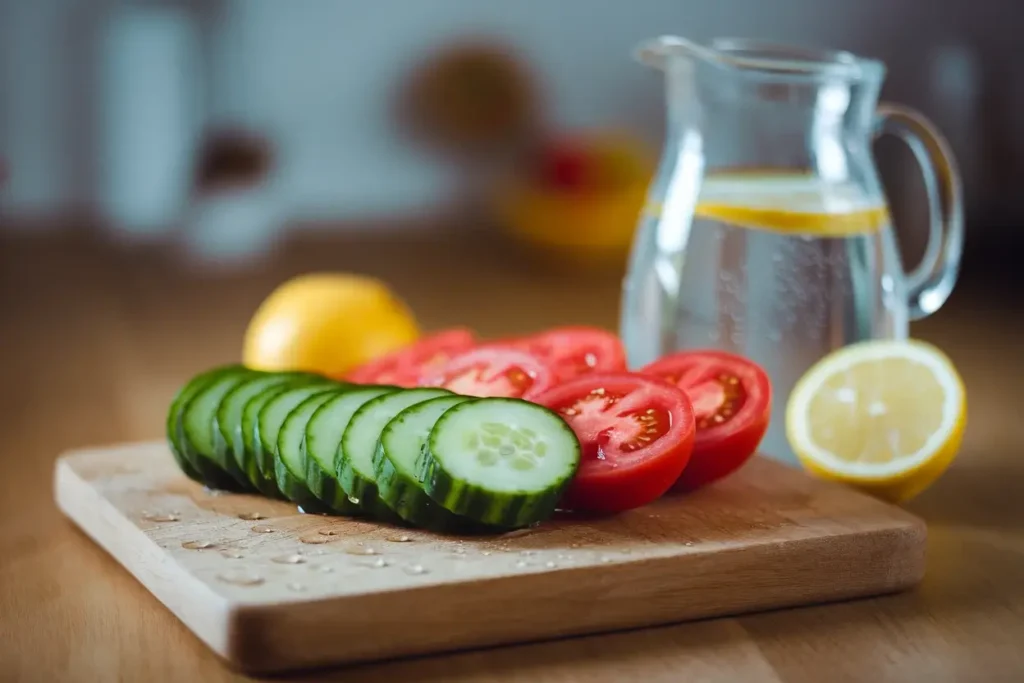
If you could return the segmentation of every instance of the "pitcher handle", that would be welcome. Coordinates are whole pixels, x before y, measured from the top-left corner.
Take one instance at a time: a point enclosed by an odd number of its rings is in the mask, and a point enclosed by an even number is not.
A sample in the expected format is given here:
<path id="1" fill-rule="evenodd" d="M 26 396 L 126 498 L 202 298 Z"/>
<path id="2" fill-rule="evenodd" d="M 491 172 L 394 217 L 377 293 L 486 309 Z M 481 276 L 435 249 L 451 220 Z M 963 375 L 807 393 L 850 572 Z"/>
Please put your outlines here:
<path id="1" fill-rule="evenodd" d="M 925 252 L 919 265 L 906 276 L 910 319 L 916 320 L 926 317 L 941 307 L 950 295 L 957 277 L 963 249 L 963 212 L 961 180 L 949 145 L 933 124 L 917 111 L 900 105 L 882 104 L 877 109 L 876 135 L 891 134 L 900 138 L 908 145 L 920 166 L 926 191 L 929 211 L 929 237 Z"/>

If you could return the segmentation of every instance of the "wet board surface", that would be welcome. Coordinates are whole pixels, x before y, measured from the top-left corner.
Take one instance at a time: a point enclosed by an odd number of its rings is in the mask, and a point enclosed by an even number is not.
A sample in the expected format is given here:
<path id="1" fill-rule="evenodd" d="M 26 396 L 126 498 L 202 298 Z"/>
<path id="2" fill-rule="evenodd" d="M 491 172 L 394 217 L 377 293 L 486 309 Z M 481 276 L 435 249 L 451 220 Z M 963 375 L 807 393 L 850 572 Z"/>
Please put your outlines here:
<path id="1" fill-rule="evenodd" d="M 292 505 L 255 496 L 210 492 L 181 475 L 164 443 L 144 443 L 72 452 L 57 460 L 54 495 L 61 510 L 120 563 L 211 648 L 239 670 L 264 673 L 606 631 L 874 595 L 900 590 L 918 583 L 924 574 L 926 534 L 923 522 L 904 511 L 837 484 L 821 481 L 764 458 L 756 458 L 734 476 L 691 495 L 666 497 L 644 508 L 604 519 L 560 518 L 530 529 L 494 537 L 450 537 L 351 519 L 302 514 Z"/>

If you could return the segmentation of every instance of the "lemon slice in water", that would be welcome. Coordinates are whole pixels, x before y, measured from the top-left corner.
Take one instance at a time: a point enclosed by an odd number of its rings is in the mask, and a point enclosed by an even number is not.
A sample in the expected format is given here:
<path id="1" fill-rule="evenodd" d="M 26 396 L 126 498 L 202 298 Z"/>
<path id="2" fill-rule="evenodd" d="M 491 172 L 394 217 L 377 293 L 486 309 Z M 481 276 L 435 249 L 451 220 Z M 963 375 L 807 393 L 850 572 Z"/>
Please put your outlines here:
<path id="1" fill-rule="evenodd" d="M 795 453 L 807 469 L 823 477 L 845 481 L 892 501 L 904 501 L 923 491 L 948 467 L 959 449 L 966 421 L 966 398 L 963 382 L 949 359 L 935 347 L 919 341 L 870 341 L 847 346 L 823 358 L 800 379 L 790 396 L 786 416 L 787 437 Z"/>

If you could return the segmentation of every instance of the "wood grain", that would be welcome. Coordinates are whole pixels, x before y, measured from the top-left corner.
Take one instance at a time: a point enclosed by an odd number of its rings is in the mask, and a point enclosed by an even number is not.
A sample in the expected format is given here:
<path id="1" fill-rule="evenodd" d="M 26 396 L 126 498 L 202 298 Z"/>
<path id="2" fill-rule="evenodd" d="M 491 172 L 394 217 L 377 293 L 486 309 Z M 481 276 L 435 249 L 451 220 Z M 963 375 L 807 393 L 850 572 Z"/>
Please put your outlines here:
<path id="1" fill-rule="evenodd" d="M 616 326 L 620 272 L 579 274 L 538 269 L 502 245 L 437 236 L 307 236 L 287 244 L 266 262 L 235 268 L 198 269 L 176 259 L 165 247 L 117 245 L 83 234 L 5 237 L 0 233 L 0 434 L 0 681 L 36 682 L 155 681 L 233 683 L 252 679 L 231 670 L 111 557 L 68 522 L 53 503 L 52 477 L 57 454 L 80 445 L 156 439 L 166 406 L 177 386 L 200 368 L 237 358 L 240 337 L 250 313 L 273 285 L 289 275 L 310 270 L 355 270 L 387 278 L 412 304 L 427 329 L 462 323 L 497 337 L 562 323 Z M 961 453 L 948 473 L 907 508 L 928 523 L 928 565 L 921 587 L 887 597 L 439 656 L 414 658 L 313 673 L 288 680 L 375 683 L 418 681 L 434 683 L 549 683 L 782 681 L 786 683 L 1017 682 L 1024 676 L 1024 498 L 1018 491 L 1024 476 L 1024 437 L 1018 414 L 1024 323 L 1020 301 L 960 285 L 942 311 L 913 327 L 913 334 L 941 346 L 958 366 L 967 384 L 970 420 Z"/>
<path id="2" fill-rule="evenodd" d="M 450 537 L 338 517 L 300 514 L 293 505 L 252 496 L 210 492 L 181 475 L 164 443 L 160 442 L 74 452 L 58 460 L 54 494 L 61 510 L 110 553 L 213 650 L 238 668 L 260 673 L 572 635 L 888 593 L 914 585 L 923 577 L 926 542 L 925 525 L 911 514 L 839 485 L 814 480 L 796 470 L 759 457 L 727 482 L 692 495 L 666 497 L 642 509 L 602 519 L 555 519 L 536 528 L 490 537 Z"/>

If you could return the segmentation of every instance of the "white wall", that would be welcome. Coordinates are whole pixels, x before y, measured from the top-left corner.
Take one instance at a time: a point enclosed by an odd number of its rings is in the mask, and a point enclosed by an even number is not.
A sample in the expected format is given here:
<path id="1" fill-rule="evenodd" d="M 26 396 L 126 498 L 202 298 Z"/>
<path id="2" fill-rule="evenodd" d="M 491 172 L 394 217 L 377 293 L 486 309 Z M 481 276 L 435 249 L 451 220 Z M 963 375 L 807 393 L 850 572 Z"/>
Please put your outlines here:
<path id="1" fill-rule="evenodd" d="M 1009 0 L 980 3 L 967 0 L 777 0 L 771 3 L 748 0 L 521 0 L 505 2 L 470 0 L 303 0 L 224 0 L 216 11 L 193 12 L 208 41 L 204 110 L 211 121 L 239 121 L 273 135 L 280 152 L 279 199 L 298 217 L 332 217 L 417 209 L 442 197 L 451 180 L 436 160 L 406 143 L 393 121 L 390 101 L 400 77 L 430 49 L 462 34 L 486 32 L 517 46 L 541 78 L 553 121 L 560 126 L 626 126 L 657 142 L 661 131 L 661 96 L 659 79 L 629 59 L 630 48 L 644 37 L 673 32 L 700 39 L 726 34 L 839 47 L 882 58 L 891 65 L 887 96 L 928 108 L 927 68 L 934 47 L 949 43 L 971 45 L 985 64 L 1007 65 L 1016 52 L 1021 3 Z M 80 87 L 82 64 L 100 65 L 102 30 L 108 10 L 98 6 L 76 32 L 93 30 L 95 41 L 66 42 L 74 0 L 0 0 L 0 155 L 9 157 L 16 173 L 0 198 L 13 211 L 64 206 L 100 195 L 95 179 L 120 142 L 104 134 L 103 105 L 94 100 L 104 87 Z M 138 86 L 137 98 L 166 96 L 167 81 Z M 117 11 L 146 12 L 141 4 L 117 5 Z M 1009 75 L 1020 90 L 1024 72 L 1019 67 Z M 1013 11 L 1019 20 L 996 16 Z"/>

